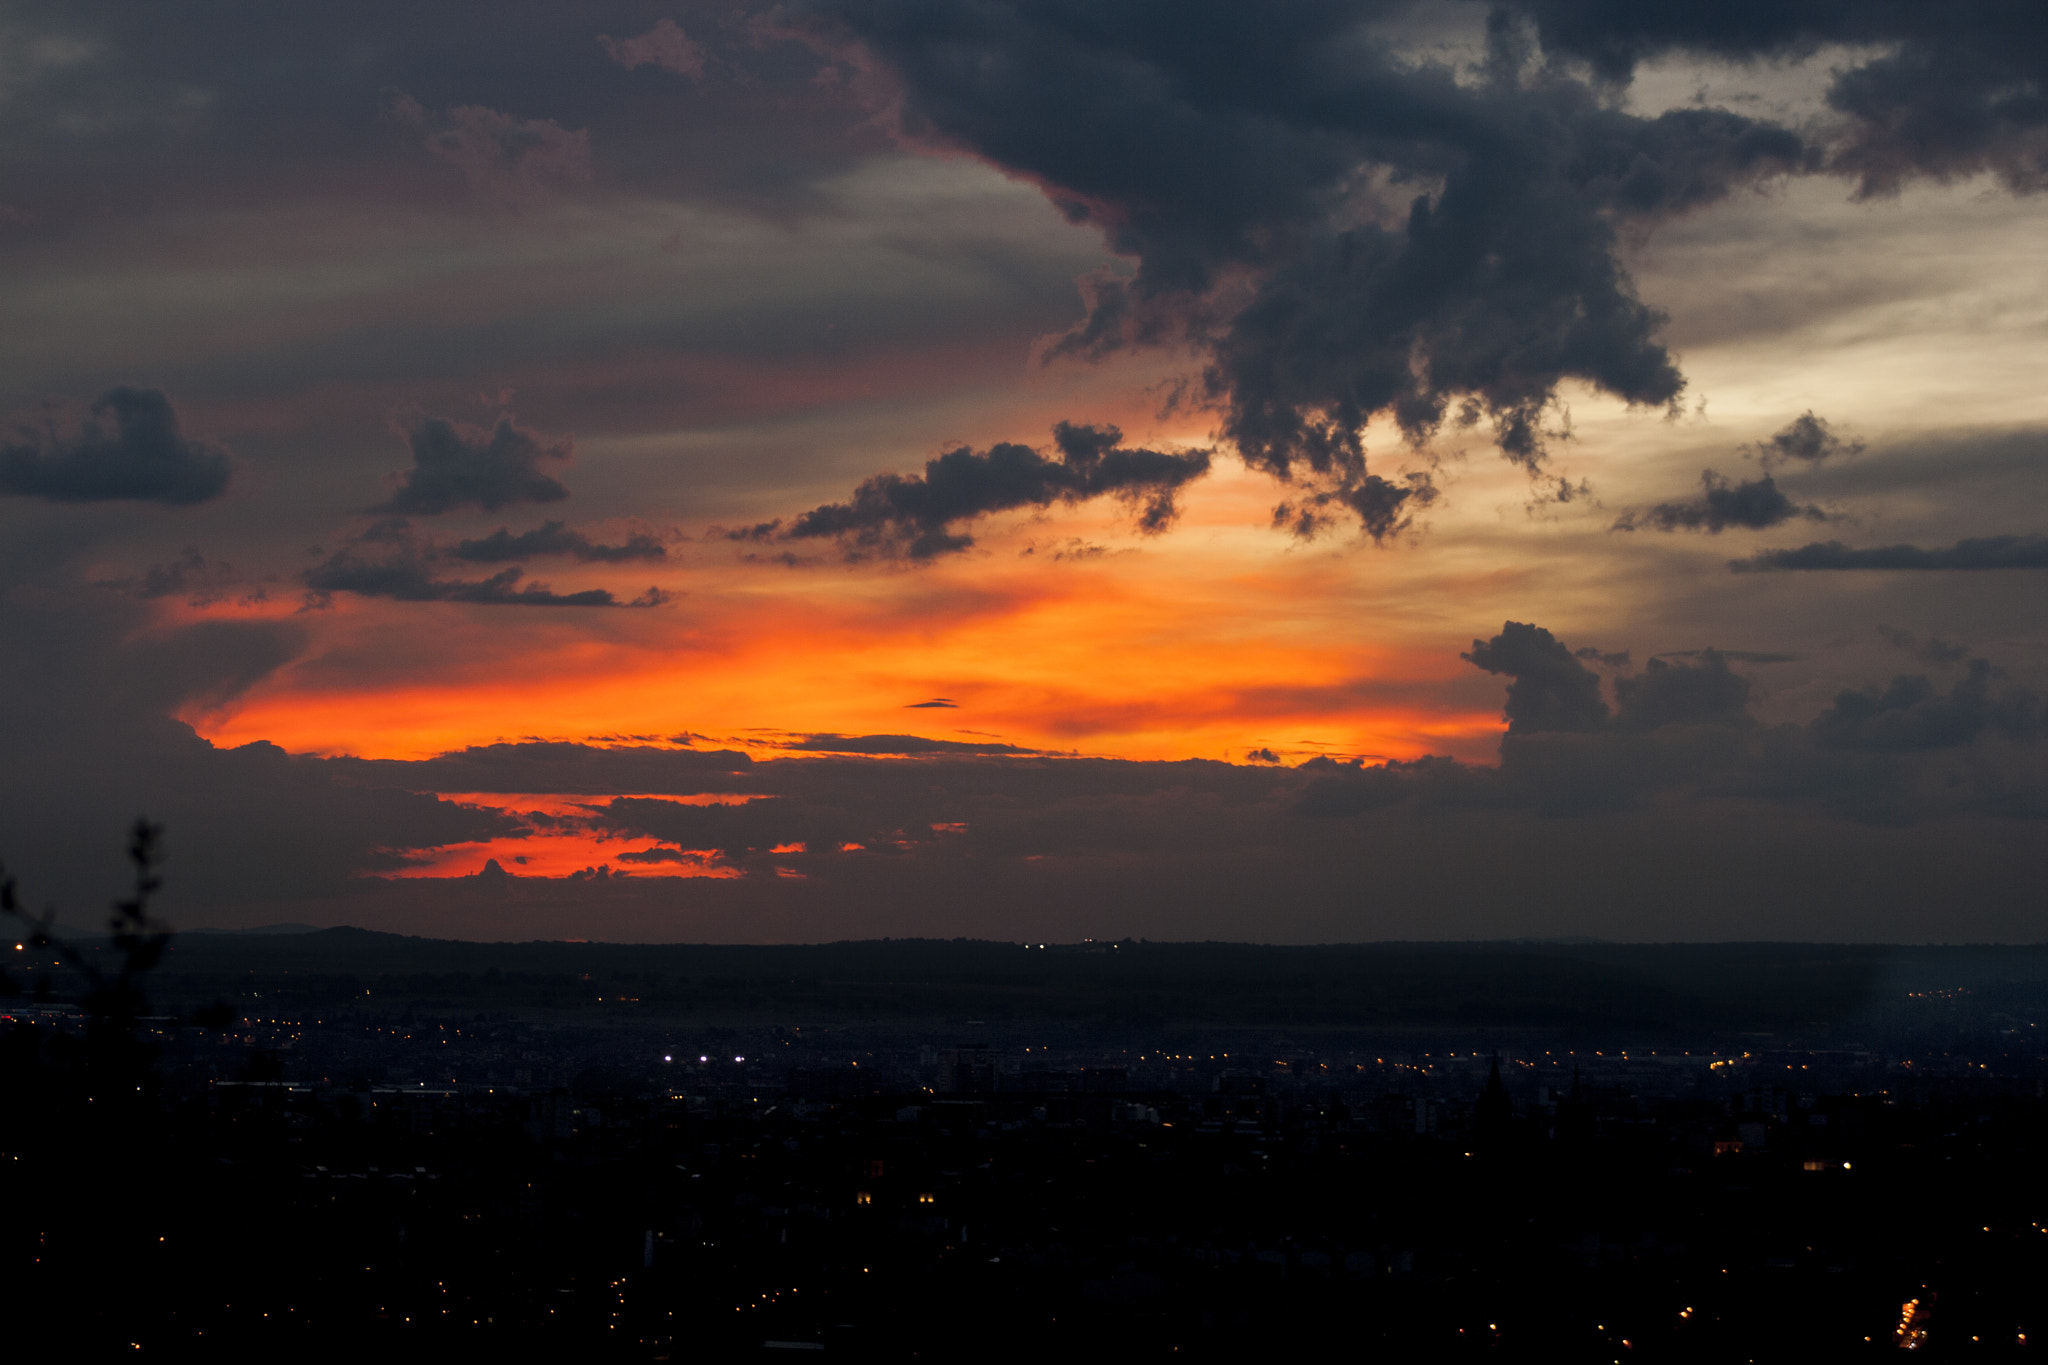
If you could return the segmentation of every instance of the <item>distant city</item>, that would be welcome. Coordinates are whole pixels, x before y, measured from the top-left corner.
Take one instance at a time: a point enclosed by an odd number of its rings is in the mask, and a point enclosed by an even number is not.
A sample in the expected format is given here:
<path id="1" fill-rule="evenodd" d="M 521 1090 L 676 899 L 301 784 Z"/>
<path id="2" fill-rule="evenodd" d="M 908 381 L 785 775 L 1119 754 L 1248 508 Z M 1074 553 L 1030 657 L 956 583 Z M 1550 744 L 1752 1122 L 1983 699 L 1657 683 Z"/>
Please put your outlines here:
<path id="1" fill-rule="evenodd" d="M 1417 1356 L 1691 1359 L 1843 1358 L 1865 1350 L 2021 1349 L 2044 1330 L 2037 1288 L 2048 1261 L 2048 1189 L 2040 1175 L 2048 953 L 2029 950 L 1406 945 L 1309 951 L 1216 945 L 851 944 L 795 950 L 452 944 L 331 930 L 302 936 L 187 936 L 155 975 L 138 1034 L 150 1057 L 121 1132 L 94 1129 L 106 1092 L 64 1088 L 67 1049 L 85 1049 L 94 1024 L 59 963 L 16 948 L 15 979 L 43 981 L 10 1009 L 9 1087 L 46 1121 L 9 1130 L 12 1270 L 50 1304 L 71 1303 L 64 1332 L 156 1352 L 317 1342 L 393 1348 L 544 1341 L 622 1360 L 821 1348 L 852 1356 L 948 1355 L 1000 1325 L 996 1354 L 1063 1348 L 1188 1358 L 1318 1338 Z M 1156 1002 L 1199 983 L 1218 1018 L 1237 1019 L 1291 972 L 1301 1000 L 1342 1002 L 1332 983 L 1379 981 L 1396 1016 L 1367 1028 L 1324 1006 L 1281 1025 L 1090 1016 L 1073 1008 L 1107 993 Z M 1557 1021 L 1458 1026 L 1476 988 L 1522 958 L 1533 979 L 1606 975 L 1610 1002 L 1554 1000 Z M 1830 1017 L 1785 1026 L 1772 981 L 1862 980 Z M 920 1002 L 976 991 L 1000 1013 L 920 1017 Z M 875 981 L 892 982 L 902 1010 L 855 1017 Z M 233 1007 L 226 1028 L 189 1022 L 209 1004 Z M 120 1291 L 80 1293 L 116 1265 Z M 1686 977 L 1693 993 L 1666 999 L 1656 983 Z"/>

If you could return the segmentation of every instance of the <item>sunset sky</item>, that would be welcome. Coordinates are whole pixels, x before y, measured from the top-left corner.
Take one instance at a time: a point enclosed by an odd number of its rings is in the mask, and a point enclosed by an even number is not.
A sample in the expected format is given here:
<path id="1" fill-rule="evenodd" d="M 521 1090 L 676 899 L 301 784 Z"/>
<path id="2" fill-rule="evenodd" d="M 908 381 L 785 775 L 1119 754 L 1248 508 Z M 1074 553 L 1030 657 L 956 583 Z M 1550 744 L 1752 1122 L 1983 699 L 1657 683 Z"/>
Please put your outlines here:
<path id="1" fill-rule="evenodd" d="M 140 812 L 168 826 L 168 915 L 182 926 L 340 922 L 428 935 L 746 942 L 896 936 L 1314 941 L 1540 936 L 2038 941 L 2048 930 L 2048 12 L 2026 1 L 1631 5 L 1614 0 L 1278 4 L 839 0 L 786 4 L 181 4 L 0 2 L 0 618 L 5 634 L 0 854 L 30 897 L 87 924 L 119 883 L 122 830 Z"/>

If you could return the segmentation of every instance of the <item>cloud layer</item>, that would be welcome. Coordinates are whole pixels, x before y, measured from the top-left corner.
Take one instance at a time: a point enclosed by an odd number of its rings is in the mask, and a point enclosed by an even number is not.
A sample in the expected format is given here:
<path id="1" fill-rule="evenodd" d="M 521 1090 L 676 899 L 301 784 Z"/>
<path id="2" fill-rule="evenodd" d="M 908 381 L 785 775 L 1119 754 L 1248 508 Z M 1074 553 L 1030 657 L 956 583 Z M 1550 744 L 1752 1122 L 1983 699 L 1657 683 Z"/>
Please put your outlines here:
<path id="1" fill-rule="evenodd" d="M 1818 542 L 1795 548 L 1762 552 L 1748 559 L 1732 561 L 1729 567 L 1736 572 L 1878 570 L 1909 571 L 2030 569 L 2048 568 L 2048 538 L 2040 535 L 2008 535 L 1965 539 L 1946 547 L 1922 547 L 1906 544 L 1854 549 L 1839 541 Z"/>

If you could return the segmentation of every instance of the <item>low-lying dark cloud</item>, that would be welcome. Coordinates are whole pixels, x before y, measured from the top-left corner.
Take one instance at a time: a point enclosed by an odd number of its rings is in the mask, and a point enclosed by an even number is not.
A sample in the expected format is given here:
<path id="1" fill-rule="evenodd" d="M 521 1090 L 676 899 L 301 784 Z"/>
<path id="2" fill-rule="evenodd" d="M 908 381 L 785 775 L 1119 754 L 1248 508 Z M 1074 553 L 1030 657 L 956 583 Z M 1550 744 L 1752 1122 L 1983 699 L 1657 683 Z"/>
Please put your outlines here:
<path id="1" fill-rule="evenodd" d="M 559 594 L 540 581 L 520 582 L 524 572 L 515 565 L 483 579 L 472 580 L 438 577 L 431 551 L 407 540 L 386 551 L 366 554 L 352 546 L 336 552 L 321 564 L 302 573 L 301 580 L 315 597 L 339 592 L 411 602 L 457 602 L 486 605 L 569 607 L 653 607 L 672 600 L 669 594 L 654 586 L 630 601 L 620 601 L 610 590 L 597 588 Z"/>
<path id="2" fill-rule="evenodd" d="M 1039 751 L 1001 742 L 942 740 L 909 735 L 867 735 L 814 734 L 778 746 L 795 752 L 903 756 L 927 754 L 1033 754 Z"/>
<path id="3" fill-rule="evenodd" d="M 489 431 L 437 418 L 422 418 L 407 433 L 415 466 L 404 473 L 396 493 L 373 511 L 401 515 L 437 515 L 466 507 L 492 511 L 512 503 L 545 503 L 566 499 L 569 490 L 541 468 L 544 462 L 566 462 L 574 450 L 568 439 L 552 442 L 516 425 L 510 417 L 501 417 Z"/>
<path id="4" fill-rule="evenodd" d="M 1663 531 L 1702 530 L 1714 535 L 1731 528 L 1766 529 L 1796 519 L 1827 521 L 1827 511 L 1815 505 L 1800 505 L 1781 490 L 1770 475 L 1734 483 L 1711 469 L 1702 473 L 1702 492 L 1697 498 L 1661 503 L 1647 509 L 1632 510 L 1614 522 L 1612 529 L 1625 532 L 1645 528 Z"/>
<path id="5" fill-rule="evenodd" d="M 418 761 L 338 759 L 328 761 L 348 781 L 363 785 L 407 787 L 412 790 L 469 793 L 550 793 L 608 795 L 625 792 L 685 795 L 726 788 L 736 779 L 744 779 L 756 766 L 746 752 L 644 745 L 605 745 L 533 741 L 474 746 Z"/>
<path id="6" fill-rule="evenodd" d="M 1060 423 L 1054 429 L 1056 453 L 1052 457 L 1019 443 L 1000 443 L 981 453 L 960 447 L 926 463 L 923 475 L 882 474 L 861 483 L 848 502 L 824 505 L 800 515 L 784 530 L 775 522 L 726 535 L 738 539 L 837 539 L 849 557 L 877 556 L 928 559 L 970 548 L 974 538 L 956 526 L 996 512 L 1114 497 L 1132 506 L 1141 532 L 1163 532 L 1177 516 L 1180 490 L 1209 471 L 1211 455 L 1207 450 L 1174 453 L 1123 447 L 1119 428 Z"/>
<path id="7" fill-rule="evenodd" d="M 1511 677 L 1504 714 L 1509 723 L 1498 768 L 1477 768 L 1447 758 L 1371 765 L 1323 759 L 1302 766 L 1317 775 L 1294 807 L 1299 814 L 1340 817 L 1417 802 L 1434 809 L 1529 809 L 1554 816 L 1650 808 L 1660 802 L 1740 801 L 1820 809 L 1864 823 L 1899 826 L 1962 813 L 2048 820 L 2048 765 L 2038 740 L 2043 727 L 2042 699 L 2029 688 L 2004 679 L 1987 660 L 1972 660 L 1966 676 L 1944 693 L 1923 676 L 1899 676 L 1886 684 L 1846 690 L 1806 725 L 1764 725 L 1751 713 L 1752 686 L 1718 650 L 1700 650 L 1692 663 L 1653 657 L 1641 672 L 1615 678 L 1613 711 L 1601 697 L 1599 679 L 1546 629 L 1512 622 L 1464 656 L 1479 667 Z"/>
<path id="8" fill-rule="evenodd" d="M 1987 659 L 1971 659 L 1967 673 L 1944 695 L 1923 675 L 1900 675 L 1884 686 L 1840 692 L 1832 706 L 1812 723 L 1814 737 L 1823 747 L 1886 751 L 1902 751 L 1955 747 L 1969 743 L 1990 728 L 2015 737 L 2032 737 L 2041 729 L 2041 702 L 2037 696 L 2018 686 L 1993 687 L 1994 670 Z"/>
<path id="9" fill-rule="evenodd" d="M 92 404 L 84 419 L 61 431 L 54 420 L 41 429 L 21 427 L 0 448 L 0 495 L 35 496 L 58 502 L 142 501 L 180 507 L 206 501 L 224 493 L 232 471 L 227 454 L 213 445 L 184 436 L 168 398 L 161 391 L 123 386 L 108 391 Z"/>
<path id="10" fill-rule="evenodd" d="M 1732 572 L 1874 570 L 1926 571 L 1933 570 L 1995 570 L 2048 568 L 2048 537 L 2032 534 L 1963 539 L 1952 546 L 1925 548 L 1907 544 L 1855 549 L 1839 541 L 1811 543 L 1797 548 L 1761 552 L 1749 558 L 1729 562 Z"/>
<path id="11" fill-rule="evenodd" d="M 483 538 L 462 540 L 451 552 L 455 558 L 482 563 L 518 561 L 544 557 L 568 557 L 583 562 L 608 563 L 666 559 L 667 548 L 651 535 L 634 534 L 618 545 L 593 542 L 581 533 L 567 529 L 563 521 L 548 521 L 538 528 L 515 535 L 502 527 Z"/>
<path id="12" fill-rule="evenodd" d="M 1675 724 L 1712 725 L 1737 725 L 1746 721 L 1751 688 L 1748 679 L 1730 670 L 1727 656 L 1710 649 L 1701 652 L 1698 663 L 1675 663 L 1665 658 L 1650 658 L 1640 674 L 1619 676 L 1613 682 L 1618 707 L 1614 722 L 1618 729 L 1644 732 Z"/>

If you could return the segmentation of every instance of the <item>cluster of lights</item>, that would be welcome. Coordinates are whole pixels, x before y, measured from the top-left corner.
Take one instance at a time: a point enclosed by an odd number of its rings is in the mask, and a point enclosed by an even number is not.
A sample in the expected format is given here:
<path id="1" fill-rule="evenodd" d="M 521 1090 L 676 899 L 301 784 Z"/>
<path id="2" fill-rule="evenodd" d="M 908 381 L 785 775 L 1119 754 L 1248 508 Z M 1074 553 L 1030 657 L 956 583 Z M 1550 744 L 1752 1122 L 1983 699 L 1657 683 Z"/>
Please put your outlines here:
<path id="1" fill-rule="evenodd" d="M 1930 1314 L 1917 1297 L 1907 1301 L 1902 1305 L 1901 1318 L 1895 1333 L 1898 1349 L 1916 1350 L 1925 1345 L 1927 1338 L 1926 1322 Z"/>

